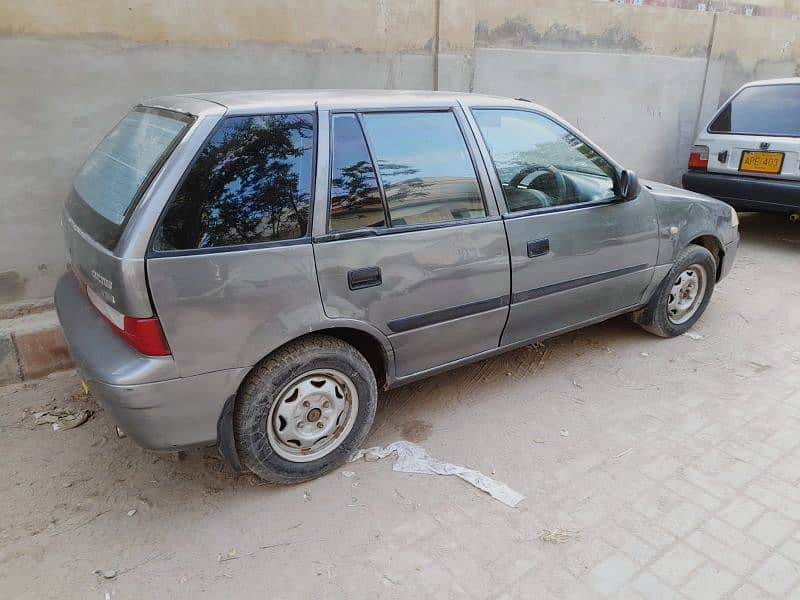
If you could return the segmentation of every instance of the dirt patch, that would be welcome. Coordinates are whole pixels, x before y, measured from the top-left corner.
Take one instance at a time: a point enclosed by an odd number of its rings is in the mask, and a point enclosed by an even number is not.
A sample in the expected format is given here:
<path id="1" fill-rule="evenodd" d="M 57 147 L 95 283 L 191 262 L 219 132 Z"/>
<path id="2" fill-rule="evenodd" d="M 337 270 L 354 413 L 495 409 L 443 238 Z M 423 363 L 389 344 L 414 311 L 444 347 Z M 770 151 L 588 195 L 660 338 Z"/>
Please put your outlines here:
<path id="1" fill-rule="evenodd" d="M 409 441 L 417 443 L 422 442 L 428 439 L 432 431 L 432 426 L 429 422 L 422 420 L 411 420 L 396 426 L 403 438 Z"/>
<path id="2" fill-rule="evenodd" d="M 0 304 L 3 304 L 16 301 L 23 297 L 26 289 L 26 279 L 15 271 L 0 272 Z"/>

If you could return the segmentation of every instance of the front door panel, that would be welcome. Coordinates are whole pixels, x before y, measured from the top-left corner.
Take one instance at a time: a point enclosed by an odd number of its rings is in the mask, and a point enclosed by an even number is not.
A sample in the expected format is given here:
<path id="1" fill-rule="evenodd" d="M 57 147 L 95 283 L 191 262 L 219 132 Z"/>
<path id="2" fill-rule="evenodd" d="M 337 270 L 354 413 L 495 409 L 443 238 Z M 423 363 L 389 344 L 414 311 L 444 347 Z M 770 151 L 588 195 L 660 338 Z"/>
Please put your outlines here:
<path id="1" fill-rule="evenodd" d="M 622 201 L 618 193 L 619 172 L 612 162 L 578 133 L 552 115 L 518 107 L 475 107 L 471 113 L 495 169 L 494 187 L 505 200 L 504 218 L 508 235 L 512 274 L 512 303 L 508 322 L 501 341 L 503 345 L 530 340 L 596 320 L 639 303 L 651 279 L 658 252 L 658 223 L 653 199 L 645 189 L 634 200 Z"/>
<path id="2" fill-rule="evenodd" d="M 644 191 L 636 200 L 574 209 L 567 211 L 507 218 L 506 223 L 512 260 L 512 305 L 508 324 L 502 340 L 504 344 L 535 338 L 589 321 L 639 303 L 652 277 L 658 250 L 656 213 L 652 197 Z M 547 239 L 549 243 L 548 253 L 529 257 L 529 241 Z"/>

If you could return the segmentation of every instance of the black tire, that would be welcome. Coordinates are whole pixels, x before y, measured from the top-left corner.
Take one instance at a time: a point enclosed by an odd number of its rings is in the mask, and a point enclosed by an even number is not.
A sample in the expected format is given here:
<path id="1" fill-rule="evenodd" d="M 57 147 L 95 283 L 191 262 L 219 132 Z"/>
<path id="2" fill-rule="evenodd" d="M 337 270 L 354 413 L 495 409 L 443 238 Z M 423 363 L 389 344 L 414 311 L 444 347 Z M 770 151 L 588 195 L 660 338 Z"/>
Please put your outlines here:
<path id="1" fill-rule="evenodd" d="M 291 343 L 269 356 L 249 374 L 240 391 L 234 409 L 233 424 L 237 451 L 243 464 L 264 480 L 280 484 L 293 484 L 313 479 L 331 471 L 343 464 L 353 451 L 359 448 L 369 432 L 374 419 L 377 403 L 377 386 L 375 376 L 367 360 L 353 347 L 338 339 L 322 335 L 312 335 Z M 354 385 L 358 395 L 358 405 L 352 428 L 328 454 L 308 462 L 289 460 L 275 451 L 268 434 L 270 410 L 283 388 L 305 373 L 310 373 L 317 369 L 332 369 L 346 375 Z"/>
<path id="2" fill-rule="evenodd" d="M 634 320 L 638 323 L 647 331 L 661 337 L 675 337 L 683 334 L 691 328 L 704 312 L 712 296 L 716 280 L 717 266 L 714 257 L 708 249 L 691 243 L 679 253 L 670 271 L 656 290 L 647 305 L 634 316 Z M 693 265 L 699 265 L 705 270 L 706 278 L 705 288 L 703 296 L 690 318 L 684 322 L 677 323 L 670 319 L 667 306 L 670 300 L 671 288 L 681 273 Z"/>

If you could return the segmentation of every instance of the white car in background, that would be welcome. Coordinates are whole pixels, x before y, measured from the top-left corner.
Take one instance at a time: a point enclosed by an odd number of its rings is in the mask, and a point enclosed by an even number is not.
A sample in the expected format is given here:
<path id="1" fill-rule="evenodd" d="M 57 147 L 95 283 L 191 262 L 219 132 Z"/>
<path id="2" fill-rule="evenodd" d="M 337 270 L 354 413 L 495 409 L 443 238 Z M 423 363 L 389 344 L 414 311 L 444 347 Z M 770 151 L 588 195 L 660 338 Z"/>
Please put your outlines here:
<path id="1" fill-rule="evenodd" d="M 800 78 L 752 81 L 743 86 L 724 103 L 707 126 L 697 137 L 688 162 L 688 170 L 683 177 L 683 188 L 721 199 L 739 210 L 768 212 L 788 214 L 793 221 L 800 220 Z"/>

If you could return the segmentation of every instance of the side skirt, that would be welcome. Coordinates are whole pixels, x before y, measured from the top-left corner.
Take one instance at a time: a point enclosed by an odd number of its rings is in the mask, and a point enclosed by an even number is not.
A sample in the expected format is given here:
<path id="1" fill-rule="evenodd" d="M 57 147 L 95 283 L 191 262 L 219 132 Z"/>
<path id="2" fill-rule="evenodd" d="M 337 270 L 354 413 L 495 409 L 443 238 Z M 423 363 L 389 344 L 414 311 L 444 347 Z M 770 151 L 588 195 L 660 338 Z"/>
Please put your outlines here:
<path id="1" fill-rule="evenodd" d="M 557 330 L 542 336 L 509 344 L 495 348 L 435 367 L 406 376 L 395 378 L 387 382 L 386 389 L 397 387 L 463 366 L 501 354 L 514 349 L 522 347 L 572 331 L 596 324 L 623 314 L 631 312 L 641 308 L 644 304 L 635 304 L 606 315 L 581 322 L 577 324 Z"/>

